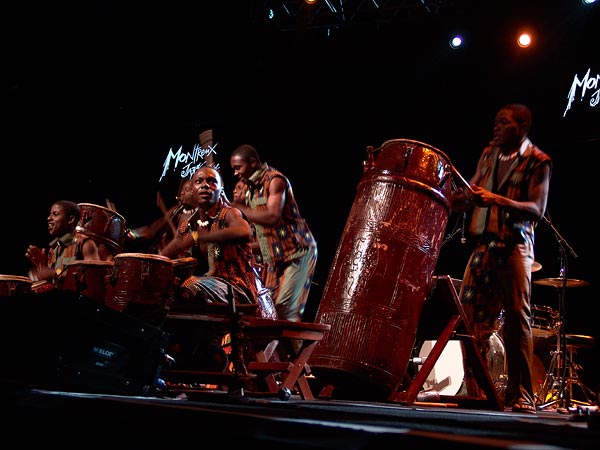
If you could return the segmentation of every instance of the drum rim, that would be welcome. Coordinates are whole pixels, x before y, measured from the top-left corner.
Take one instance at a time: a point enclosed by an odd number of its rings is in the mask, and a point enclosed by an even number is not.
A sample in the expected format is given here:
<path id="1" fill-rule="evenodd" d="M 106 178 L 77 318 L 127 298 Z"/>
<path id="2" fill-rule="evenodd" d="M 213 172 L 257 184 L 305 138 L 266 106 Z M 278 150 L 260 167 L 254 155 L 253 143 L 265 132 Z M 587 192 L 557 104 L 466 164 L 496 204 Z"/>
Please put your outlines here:
<path id="1" fill-rule="evenodd" d="M 125 253 L 120 253 L 114 256 L 114 259 L 119 258 L 128 258 L 149 259 L 153 259 L 166 262 L 173 264 L 173 260 L 165 256 L 154 254 L 141 253 L 131 252 L 127 252 Z"/>
<path id="2" fill-rule="evenodd" d="M 189 263 L 197 263 L 198 261 L 198 259 L 194 257 L 184 257 L 180 258 L 176 258 L 171 260 L 173 263 L 173 264 L 184 263 L 188 262 Z"/>
<path id="3" fill-rule="evenodd" d="M 21 281 L 26 282 L 30 284 L 34 283 L 32 282 L 34 281 L 29 278 L 24 276 L 14 275 L 0 274 L 0 281 Z"/>
<path id="4" fill-rule="evenodd" d="M 106 207 L 99 205 L 91 203 L 87 203 L 83 202 L 85 203 L 78 203 L 78 206 L 91 206 L 112 213 L 117 216 L 123 220 L 125 220 L 123 216 L 119 213 L 116 211 Z"/>
<path id="5" fill-rule="evenodd" d="M 110 266 L 114 265 L 114 261 L 98 260 L 74 260 L 69 262 L 68 261 L 65 265 L 65 266 L 69 266 L 78 264 L 87 265 L 95 265 L 102 266 L 100 265 Z"/>
<path id="6" fill-rule="evenodd" d="M 413 144 L 417 144 L 420 146 L 427 148 L 436 152 L 443 156 L 447 161 L 448 163 L 452 164 L 450 158 L 441 150 L 430 144 L 420 141 L 412 139 L 400 138 L 392 139 L 385 140 L 381 146 L 382 150 L 384 147 L 393 143 L 401 142 L 405 142 Z"/>

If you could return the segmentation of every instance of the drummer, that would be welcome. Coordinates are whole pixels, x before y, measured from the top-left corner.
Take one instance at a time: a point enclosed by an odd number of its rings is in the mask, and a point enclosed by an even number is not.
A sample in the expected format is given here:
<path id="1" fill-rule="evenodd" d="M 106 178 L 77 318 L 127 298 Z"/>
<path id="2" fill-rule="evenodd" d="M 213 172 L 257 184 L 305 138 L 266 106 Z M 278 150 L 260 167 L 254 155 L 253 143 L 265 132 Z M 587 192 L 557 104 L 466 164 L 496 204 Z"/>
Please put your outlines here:
<path id="1" fill-rule="evenodd" d="M 192 232 L 171 240 L 158 254 L 172 258 L 178 256 L 181 251 L 197 247 L 208 262 L 208 270 L 204 276 L 192 276 L 183 282 L 181 296 L 185 303 L 189 305 L 208 303 L 228 303 L 231 294 L 236 303 L 258 304 L 258 296 L 254 271 L 251 265 L 252 251 L 250 246 L 251 227 L 238 208 L 227 205 L 222 194 L 224 189 L 221 176 L 217 170 L 211 167 L 204 166 L 198 169 L 192 177 L 193 197 L 198 206 L 197 219 L 192 224 Z"/>
<path id="2" fill-rule="evenodd" d="M 192 183 L 190 178 L 186 178 L 181 181 L 179 192 L 177 198 L 178 203 L 172 207 L 161 217 L 157 219 L 149 225 L 145 225 L 128 230 L 126 237 L 129 246 L 135 243 L 135 247 L 140 247 L 147 253 L 157 253 L 169 243 L 176 236 L 181 237 L 190 232 L 189 220 L 197 212 L 197 206 L 192 194 Z M 192 249 L 182 249 L 173 257 L 180 258 L 195 256 Z"/>
<path id="3" fill-rule="evenodd" d="M 55 284 L 69 263 L 76 260 L 100 260 L 98 247 L 92 239 L 79 233 L 75 229 L 80 217 L 80 209 L 77 203 L 67 200 L 59 200 L 52 205 L 47 220 L 47 227 L 52 240 L 49 244 L 48 249 L 43 249 L 33 245 L 29 245 L 26 251 L 26 256 L 32 264 L 28 274 L 30 279 L 35 282 L 46 282 L 51 286 Z"/>

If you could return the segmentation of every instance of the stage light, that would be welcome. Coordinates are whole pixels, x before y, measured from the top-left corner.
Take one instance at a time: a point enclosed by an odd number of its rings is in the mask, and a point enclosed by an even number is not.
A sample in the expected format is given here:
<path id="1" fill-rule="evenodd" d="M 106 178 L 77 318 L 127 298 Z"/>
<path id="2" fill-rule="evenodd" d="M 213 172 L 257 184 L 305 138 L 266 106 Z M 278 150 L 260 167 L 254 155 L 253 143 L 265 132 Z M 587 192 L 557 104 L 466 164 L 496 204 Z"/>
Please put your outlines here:
<path id="1" fill-rule="evenodd" d="M 519 46 L 519 47 L 526 48 L 530 46 L 532 41 L 531 35 L 528 33 L 521 33 L 518 38 L 517 42 Z"/>
<path id="2" fill-rule="evenodd" d="M 581 0 L 584 5 L 588 5 L 592 4 L 596 2 L 596 0 Z"/>
<path id="3" fill-rule="evenodd" d="M 463 44 L 463 40 L 461 36 L 457 35 L 455 35 L 450 39 L 449 44 L 452 49 L 456 49 L 461 47 Z"/>
<path id="4" fill-rule="evenodd" d="M 305 0 L 305 3 L 311 5 L 316 3 L 318 1 L 316 0 Z"/>

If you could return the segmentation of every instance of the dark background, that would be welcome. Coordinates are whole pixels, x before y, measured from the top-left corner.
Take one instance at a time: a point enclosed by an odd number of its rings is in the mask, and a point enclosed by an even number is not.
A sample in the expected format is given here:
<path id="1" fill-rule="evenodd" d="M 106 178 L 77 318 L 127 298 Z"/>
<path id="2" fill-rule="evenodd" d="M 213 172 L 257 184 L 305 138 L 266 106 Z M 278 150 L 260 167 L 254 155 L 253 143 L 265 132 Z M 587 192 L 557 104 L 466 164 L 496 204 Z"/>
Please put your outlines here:
<path id="1" fill-rule="evenodd" d="M 599 338 L 595 302 L 598 298 L 596 209 L 600 132 L 600 106 L 590 106 L 592 88 L 582 101 L 579 95 L 564 118 L 568 92 L 575 75 L 599 76 L 600 6 L 583 6 L 579 0 L 534 1 L 381 2 L 378 12 L 346 1 L 345 17 L 333 15 L 321 1 L 311 11 L 299 1 L 284 2 L 293 13 L 271 23 L 263 18 L 266 5 L 281 13 L 282 2 L 256 1 L 172 2 L 156 5 L 141 2 L 31 3 L 5 6 L 3 50 L 3 205 L 1 274 L 25 275 L 29 266 L 24 255 L 27 244 L 48 245 L 46 219 L 51 203 L 62 198 L 102 205 L 109 199 L 133 228 L 160 217 L 155 194 L 160 192 L 168 206 L 175 204 L 177 173 L 159 182 L 168 149 L 191 151 L 201 132 L 212 128 L 217 155 L 230 194 L 233 184 L 227 156 L 240 143 L 252 143 L 266 161 L 289 176 L 301 209 L 319 243 L 319 260 L 307 311 L 314 315 L 361 175 L 367 146 L 377 147 L 389 139 L 414 139 L 442 150 L 465 178 L 470 178 L 482 148 L 490 140 L 495 112 L 506 103 L 521 102 L 531 106 L 534 117 L 530 138 L 554 159 L 548 213 L 557 233 L 545 222 L 538 226 L 535 258 L 543 267 L 533 278 L 557 277 L 564 264 L 569 278 L 588 281 L 591 285 L 565 290 L 565 331 Z M 462 244 L 458 235 L 442 248 L 436 272 L 461 279 L 471 243 Z M 584 350 L 578 356 L 586 383 L 596 391 L 600 381 L 597 349 Z M 559 290 L 534 284 L 533 303 L 559 309 Z M 513 45 L 518 26 L 533 29 L 535 44 L 525 51 Z M 448 48 L 449 33 L 460 29 L 466 31 L 466 46 L 454 52 Z M 576 252 L 562 259 L 559 242 L 565 242 Z M 448 233 L 461 217 L 450 213 Z"/>

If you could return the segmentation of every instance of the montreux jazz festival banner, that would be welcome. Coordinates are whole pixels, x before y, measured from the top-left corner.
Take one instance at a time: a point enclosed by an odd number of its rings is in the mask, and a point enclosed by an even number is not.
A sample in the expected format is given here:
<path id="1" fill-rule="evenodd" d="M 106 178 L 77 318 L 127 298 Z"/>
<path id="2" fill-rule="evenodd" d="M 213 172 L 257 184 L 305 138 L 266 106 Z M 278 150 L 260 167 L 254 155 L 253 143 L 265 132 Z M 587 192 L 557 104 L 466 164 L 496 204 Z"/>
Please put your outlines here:
<path id="1" fill-rule="evenodd" d="M 564 118 L 574 105 L 574 101 L 579 101 L 583 106 L 591 108 L 598 108 L 600 101 L 600 73 L 592 73 L 591 68 L 588 68 L 584 74 L 575 74 L 567 96 L 567 103 L 563 115 Z"/>
<path id="2" fill-rule="evenodd" d="M 197 169 L 208 164 L 212 164 L 217 169 L 219 169 L 218 164 L 213 164 L 214 155 L 216 155 L 216 148 L 218 144 L 205 144 L 205 147 L 201 144 L 195 144 L 191 151 L 184 151 L 183 146 L 180 146 L 177 151 L 173 151 L 173 146 L 168 151 L 166 157 L 163 163 L 163 169 L 160 177 L 159 182 L 170 172 L 174 172 L 179 171 L 180 178 L 190 178 Z"/>

